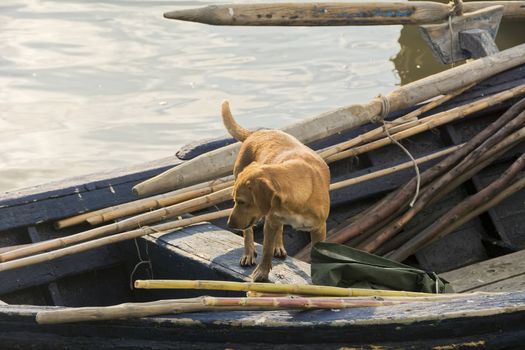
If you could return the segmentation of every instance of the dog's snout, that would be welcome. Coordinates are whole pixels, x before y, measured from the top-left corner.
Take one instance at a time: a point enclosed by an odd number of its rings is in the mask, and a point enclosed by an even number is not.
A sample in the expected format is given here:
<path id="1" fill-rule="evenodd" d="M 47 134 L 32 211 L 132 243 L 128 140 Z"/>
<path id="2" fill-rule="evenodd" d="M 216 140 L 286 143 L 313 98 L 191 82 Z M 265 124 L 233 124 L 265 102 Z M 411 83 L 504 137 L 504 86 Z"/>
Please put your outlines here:
<path id="1" fill-rule="evenodd" d="M 228 227 L 235 229 L 238 229 L 237 224 L 234 219 L 233 220 L 231 216 L 228 219 L 227 223 Z"/>

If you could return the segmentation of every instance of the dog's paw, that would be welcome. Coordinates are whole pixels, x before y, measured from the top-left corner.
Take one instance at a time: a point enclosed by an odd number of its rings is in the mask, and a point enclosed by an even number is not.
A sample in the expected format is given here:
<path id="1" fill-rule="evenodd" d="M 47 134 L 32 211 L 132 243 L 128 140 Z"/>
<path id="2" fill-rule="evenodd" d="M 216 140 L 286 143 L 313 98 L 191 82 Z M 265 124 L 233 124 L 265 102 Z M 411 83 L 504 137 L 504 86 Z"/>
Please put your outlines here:
<path id="1" fill-rule="evenodd" d="M 240 265 L 243 266 L 252 266 L 256 264 L 256 258 L 257 254 L 254 250 L 252 253 L 244 253 L 240 260 Z"/>
<path id="2" fill-rule="evenodd" d="M 274 256 L 278 258 L 285 259 L 287 257 L 287 253 L 283 245 L 279 247 L 275 247 L 274 250 Z"/>
<path id="3" fill-rule="evenodd" d="M 251 277 L 254 282 L 264 282 L 268 281 L 268 277 L 270 269 L 271 268 L 266 268 L 261 266 L 261 264 L 259 264 L 256 268 L 251 275 Z"/>

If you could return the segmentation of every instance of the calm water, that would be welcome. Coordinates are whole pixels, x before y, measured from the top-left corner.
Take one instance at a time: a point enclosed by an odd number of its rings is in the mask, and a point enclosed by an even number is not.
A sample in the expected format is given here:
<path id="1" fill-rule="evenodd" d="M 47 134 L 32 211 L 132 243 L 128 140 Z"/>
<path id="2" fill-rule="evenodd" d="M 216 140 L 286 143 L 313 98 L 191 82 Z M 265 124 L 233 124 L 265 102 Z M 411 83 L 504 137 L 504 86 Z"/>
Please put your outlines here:
<path id="1" fill-rule="evenodd" d="M 195 140 L 224 134 L 218 111 L 222 99 L 229 98 L 235 116 L 245 126 L 276 127 L 344 105 L 366 102 L 377 94 L 389 92 L 397 85 L 406 83 L 445 68 L 435 62 L 419 37 L 416 28 L 399 26 L 367 27 L 284 28 L 218 27 L 172 21 L 161 18 L 163 12 L 183 8 L 204 6 L 215 2 L 183 1 L 74 1 L 2 0 L 0 7 L 0 191 L 7 191 L 73 176 L 105 170 L 173 155 L 180 146 Z M 524 41 L 525 25 L 502 25 L 498 41 L 501 49 Z"/>

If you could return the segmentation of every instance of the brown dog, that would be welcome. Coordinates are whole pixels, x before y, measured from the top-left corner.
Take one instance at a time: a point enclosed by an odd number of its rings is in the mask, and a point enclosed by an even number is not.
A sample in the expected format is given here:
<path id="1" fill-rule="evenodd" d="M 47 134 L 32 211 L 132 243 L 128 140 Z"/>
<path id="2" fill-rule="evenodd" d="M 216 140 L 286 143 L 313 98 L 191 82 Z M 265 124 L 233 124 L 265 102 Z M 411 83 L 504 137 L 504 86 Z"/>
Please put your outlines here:
<path id="1" fill-rule="evenodd" d="M 232 228 L 243 230 L 244 238 L 244 253 L 240 261 L 241 266 L 255 265 L 256 257 L 252 227 L 260 218 L 265 217 L 262 261 L 253 272 L 252 277 L 254 281 L 267 280 L 272 264 L 272 255 L 284 258 L 287 254 L 283 244 L 282 230 L 285 224 L 290 225 L 295 229 L 310 232 L 312 244 L 324 240 L 326 236 L 326 220 L 329 214 L 330 204 L 329 194 L 330 174 L 328 166 L 315 152 L 290 135 L 279 130 L 263 130 L 252 132 L 238 125 L 231 114 L 228 102 L 224 101 L 222 105 L 222 116 L 225 127 L 232 136 L 243 143 L 234 167 L 235 182 L 233 191 L 234 207 L 227 224 Z"/>

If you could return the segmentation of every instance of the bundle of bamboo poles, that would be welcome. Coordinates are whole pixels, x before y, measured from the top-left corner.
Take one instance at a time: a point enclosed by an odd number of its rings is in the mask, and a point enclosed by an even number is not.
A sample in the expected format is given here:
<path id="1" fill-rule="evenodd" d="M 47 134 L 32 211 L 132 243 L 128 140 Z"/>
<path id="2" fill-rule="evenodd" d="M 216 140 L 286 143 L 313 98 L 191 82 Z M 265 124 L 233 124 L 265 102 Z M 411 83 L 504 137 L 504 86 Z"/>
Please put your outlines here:
<path id="1" fill-rule="evenodd" d="M 497 294 L 492 293 L 444 294 L 432 294 L 400 291 L 345 288 L 323 286 L 257 283 L 215 281 L 174 280 L 138 280 L 134 283 L 136 288 L 156 289 L 195 289 L 229 291 L 247 291 L 247 297 L 218 297 L 204 296 L 195 298 L 168 300 L 140 303 L 128 303 L 106 307 L 93 307 L 71 308 L 38 312 L 36 319 L 39 324 L 50 324 L 107 320 L 204 311 L 288 310 L 335 309 L 349 308 L 380 307 L 411 303 L 436 302 L 458 298 L 466 298 L 481 294 Z"/>
<path id="2" fill-rule="evenodd" d="M 413 206 L 409 206 L 409 201 L 416 185 L 416 178 L 410 180 L 407 184 L 393 192 L 358 216 L 351 218 L 344 224 L 329 233 L 327 241 L 346 243 L 359 249 L 384 255 L 395 261 L 402 261 L 422 248 L 450 233 L 473 218 L 496 205 L 525 186 L 525 177 L 523 173 L 525 166 L 525 154 L 518 155 L 512 165 L 496 180 L 475 194 L 468 197 L 453 207 L 441 212 L 410 230 L 403 230 L 419 212 L 435 203 L 525 139 L 525 99 L 521 99 L 495 121 L 464 144 L 461 148 L 421 174 L 421 184 L 423 188 L 420 196 Z M 307 258 L 309 250 L 305 249 L 298 254 L 298 258 Z"/>
<path id="3" fill-rule="evenodd" d="M 18 247 L 0 252 L 0 272 L 58 258 L 104 245 L 153 233 L 176 229 L 184 226 L 228 216 L 231 210 L 226 210 L 197 216 L 187 219 L 177 219 L 182 215 L 211 207 L 231 199 L 233 176 L 227 176 L 151 197 L 95 211 L 58 221 L 55 227 L 62 228 L 85 222 L 98 226 L 78 234 Z M 359 238 L 358 248 L 374 251 L 390 240 L 409 219 L 439 195 L 444 195 L 471 175 L 521 140 L 524 134 L 512 129 L 513 133 L 498 137 L 496 142 L 484 147 L 487 151 L 469 160 L 467 164 L 453 174 L 462 175 L 452 181 L 445 181 L 443 190 L 430 192 L 434 180 L 446 170 L 440 165 L 438 169 L 423 173 L 421 178 L 423 189 L 421 197 L 409 211 L 405 210 L 407 198 L 414 193 L 415 179 L 391 195 L 395 200 L 383 200 L 370 210 L 375 215 L 364 215 L 357 221 L 354 217 L 351 224 L 338 230 L 329 237 L 330 241 L 345 242 L 350 239 Z M 363 154 L 446 124 L 470 117 L 474 113 L 525 94 L 525 84 L 458 107 L 421 118 L 424 113 L 428 114 L 433 109 L 473 86 L 470 82 L 454 91 L 443 95 L 436 92 L 435 99 L 410 113 L 363 134 L 318 152 L 329 163 Z M 330 190 L 334 191 L 366 181 L 382 177 L 413 166 L 450 155 L 442 162 L 447 162 L 449 170 L 459 160 L 474 151 L 472 140 L 465 145 L 459 145 L 372 173 L 331 184 Z M 378 223 L 394 222 L 394 226 L 382 227 L 383 231 L 378 230 Z M 298 257 L 306 259 L 310 250 L 306 249 Z M 158 225 L 153 224 L 170 219 L 174 221 Z M 495 200 L 484 204 L 492 203 L 502 196 L 501 192 Z M 439 236 L 432 234 L 432 240 Z M 395 220 L 400 219 L 401 227 Z M 520 185 L 512 184 L 515 188 Z"/>

